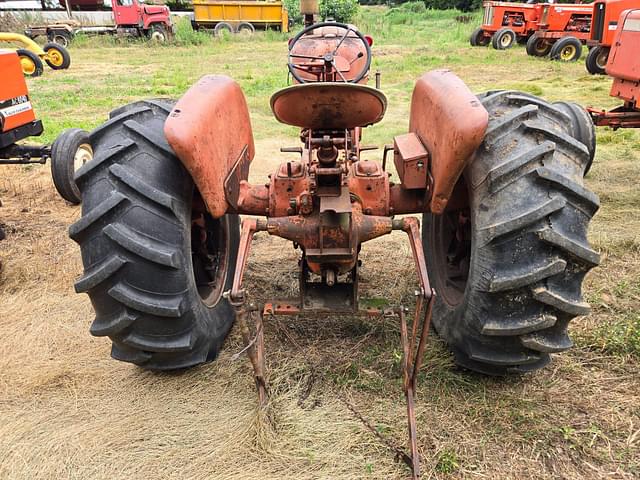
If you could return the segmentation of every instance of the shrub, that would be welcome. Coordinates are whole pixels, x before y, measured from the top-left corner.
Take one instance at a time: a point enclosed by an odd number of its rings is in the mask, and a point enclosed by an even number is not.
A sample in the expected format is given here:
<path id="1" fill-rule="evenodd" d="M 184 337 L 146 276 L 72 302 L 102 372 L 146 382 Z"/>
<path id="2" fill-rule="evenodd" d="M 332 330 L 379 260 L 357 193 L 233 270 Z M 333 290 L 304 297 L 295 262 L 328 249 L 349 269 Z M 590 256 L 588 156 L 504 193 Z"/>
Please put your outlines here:
<path id="1" fill-rule="evenodd" d="M 357 0 L 320 0 L 320 19 L 331 18 L 338 22 L 347 23 L 351 21 L 358 11 L 359 5 Z M 302 20 L 299 7 L 299 0 L 283 0 L 288 13 L 289 17 L 294 23 L 300 23 Z"/>

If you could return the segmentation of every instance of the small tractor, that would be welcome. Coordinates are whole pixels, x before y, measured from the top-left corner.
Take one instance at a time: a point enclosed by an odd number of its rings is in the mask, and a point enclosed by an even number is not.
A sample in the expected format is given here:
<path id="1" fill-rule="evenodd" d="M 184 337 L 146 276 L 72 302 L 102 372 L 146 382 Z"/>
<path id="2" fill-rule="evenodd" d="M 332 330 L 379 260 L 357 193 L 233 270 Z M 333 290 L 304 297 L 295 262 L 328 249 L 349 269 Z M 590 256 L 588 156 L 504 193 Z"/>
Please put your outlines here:
<path id="1" fill-rule="evenodd" d="M 640 128 L 640 61 L 638 54 L 638 45 L 640 45 L 640 9 L 628 9 L 619 16 L 617 32 L 613 42 L 605 72 L 613 78 L 613 82 L 610 95 L 624 101 L 623 105 L 608 112 L 592 108 L 588 109 L 596 126 L 609 126 L 615 130 L 619 128 Z"/>
<path id="2" fill-rule="evenodd" d="M 113 25 L 103 25 L 81 26 L 77 20 L 71 18 L 71 11 L 68 10 L 69 20 L 56 22 L 51 24 L 29 26 L 24 33 L 32 39 L 40 36 L 46 36 L 48 40 L 67 47 L 76 34 L 91 35 L 112 35 L 141 37 L 162 43 L 168 40 L 173 34 L 173 26 L 170 16 L 170 11 L 168 7 L 163 5 L 150 5 L 141 0 L 118 0 L 111 3 L 113 19 Z"/>
<path id="3" fill-rule="evenodd" d="M 589 37 L 593 11 L 593 6 L 588 4 L 543 4 L 537 30 L 527 41 L 526 50 L 528 55 L 541 57 L 549 55 L 552 60 L 566 61 L 575 61 L 579 59 L 582 53 L 582 46 Z"/>
<path id="4" fill-rule="evenodd" d="M 475 46 L 487 46 L 490 42 L 494 48 L 501 50 L 511 48 L 515 42 L 525 43 L 536 30 L 542 9 L 542 4 L 486 1 L 483 4 L 484 13 L 482 25 L 473 31 L 470 37 L 470 45 Z"/>
<path id="5" fill-rule="evenodd" d="M 24 47 L 16 50 L 19 57 L 22 71 L 24 75 L 35 77 L 42 75 L 44 70 L 43 59 L 53 70 L 68 69 L 72 61 L 70 55 L 66 48 L 59 44 L 51 42 L 46 44 L 42 47 L 26 36 L 20 34 L 0 32 L 0 43 L 20 44 Z"/>
<path id="6" fill-rule="evenodd" d="M 605 69 L 617 30 L 619 18 L 623 11 L 630 9 L 640 7 L 639 0 L 596 0 L 593 4 L 594 11 L 590 37 L 586 42 L 590 49 L 585 61 L 586 70 L 591 74 L 606 74 Z"/>
<path id="7" fill-rule="evenodd" d="M 112 339 L 111 357 L 152 370 L 180 369 L 215 360 L 233 323 L 237 323 L 253 368 L 261 406 L 270 400 L 265 358 L 264 333 L 274 316 L 383 316 L 398 323 L 411 452 L 403 456 L 417 479 L 420 473 L 414 398 L 430 324 L 449 345 L 459 366 L 489 375 L 523 374 L 547 366 L 552 354 L 573 346 L 566 330 L 571 320 L 590 311 L 580 292 L 584 275 L 600 261 L 587 239 L 588 224 L 599 207 L 599 198 L 585 186 L 583 178 L 593 155 L 594 127 L 587 113 L 571 103 L 551 103 L 518 91 L 492 91 L 476 96 L 451 70 L 433 70 L 418 78 L 412 95 L 408 133 L 396 136 L 378 160 L 365 158 L 364 130 L 383 119 L 388 101 L 381 89 L 368 86 L 372 58 L 371 43 L 355 26 L 332 22 L 314 23 L 318 2 L 303 1 L 306 27 L 289 41 L 287 66 L 293 84 L 274 93 L 269 103 L 277 121 L 299 128 L 299 144 L 280 149 L 295 156 L 277 167 L 265 182 L 250 184 L 248 173 L 256 152 L 246 99 L 239 85 L 228 76 L 205 75 L 176 102 L 155 99 L 135 102 L 112 111 L 108 120 L 89 135 L 96 157 L 78 170 L 75 178 L 82 194 L 82 216 L 69 230 L 70 237 L 79 244 L 85 273 L 75 283 L 76 291 L 88 294 L 96 314 L 89 332 Z M 366 242 L 397 231 L 406 233 L 418 281 L 413 312 L 404 306 L 379 309 L 359 297 L 360 253 Z M 266 234 L 290 240 L 298 253 L 299 290 L 295 298 L 256 299 L 242 287 L 253 236 Z"/>
<path id="8" fill-rule="evenodd" d="M 43 132 L 42 121 L 36 119 L 32 107 L 18 54 L 11 50 L 0 50 L 0 70 L 3 76 L 0 85 L 0 165 L 15 164 L 46 163 L 47 159 L 51 159 L 51 169 L 54 185 L 59 194 L 70 203 L 77 204 L 81 201 L 80 193 L 74 181 L 75 170 L 92 159 L 93 153 L 87 132 L 80 129 L 67 129 L 60 134 L 52 145 L 37 145 L 17 143 L 33 136 L 40 136 Z"/>

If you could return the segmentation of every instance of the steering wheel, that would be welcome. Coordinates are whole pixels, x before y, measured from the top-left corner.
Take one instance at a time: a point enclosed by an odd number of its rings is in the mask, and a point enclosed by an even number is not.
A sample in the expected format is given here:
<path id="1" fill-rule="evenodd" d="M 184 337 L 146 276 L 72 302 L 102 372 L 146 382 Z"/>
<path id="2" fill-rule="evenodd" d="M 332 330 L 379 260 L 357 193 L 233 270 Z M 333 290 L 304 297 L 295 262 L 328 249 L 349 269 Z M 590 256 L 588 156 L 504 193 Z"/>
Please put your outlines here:
<path id="1" fill-rule="evenodd" d="M 288 68 L 294 79 L 301 83 L 308 83 L 312 81 L 301 77 L 298 72 L 304 72 L 310 74 L 317 74 L 313 70 L 319 68 L 323 69 L 322 73 L 326 74 L 330 72 L 332 68 L 342 80 L 347 83 L 357 83 L 366 76 L 370 68 L 372 55 L 369 43 L 363 34 L 357 30 L 352 26 L 335 22 L 321 22 L 307 27 L 297 34 L 291 41 L 289 45 L 288 62 Z M 340 30 L 344 30 L 344 34 L 340 37 L 336 36 L 335 39 L 339 39 L 335 48 L 332 52 L 319 56 L 300 54 L 293 53 L 296 45 L 301 38 L 313 31 L 323 27 L 334 27 Z M 351 32 L 355 34 L 357 38 L 363 45 L 366 53 L 359 52 L 356 57 L 348 61 L 350 65 L 359 59 L 366 55 L 366 61 L 363 67 L 353 79 L 346 79 L 335 63 L 338 52 Z M 299 59 L 312 60 L 308 63 L 295 63 L 292 59 Z"/>

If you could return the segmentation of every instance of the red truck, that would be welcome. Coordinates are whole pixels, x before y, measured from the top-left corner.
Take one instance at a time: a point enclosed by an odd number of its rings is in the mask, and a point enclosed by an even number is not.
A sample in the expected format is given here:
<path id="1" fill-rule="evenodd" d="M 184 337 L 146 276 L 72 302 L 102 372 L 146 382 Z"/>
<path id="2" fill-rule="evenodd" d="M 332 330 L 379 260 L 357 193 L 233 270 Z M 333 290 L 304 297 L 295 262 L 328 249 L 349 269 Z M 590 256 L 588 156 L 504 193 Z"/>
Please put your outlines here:
<path id="1" fill-rule="evenodd" d="M 597 0 L 593 3 L 594 13 L 590 37 L 586 42 L 590 49 L 585 62 L 587 71 L 592 74 L 605 74 L 605 68 L 607 65 L 609 54 L 612 47 L 621 15 L 624 11 L 640 7 L 640 0 Z M 634 48 L 638 48 L 637 44 Z"/>
<path id="2" fill-rule="evenodd" d="M 29 26 L 24 33 L 32 39 L 41 35 L 45 36 L 51 41 L 67 46 L 75 35 L 79 33 L 90 35 L 122 35 L 144 37 L 161 42 L 165 41 L 173 34 L 173 26 L 171 21 L 169 8 L 163 5 L 148 5 L 142 0 L 113 0 L 112 4 L 113 20 L 113 25 L 89 26 L 81 26 L 76 20 L 60 21 L 52 24 L 36 26 Z M 72 13 L 68 8 L 69 17 Z"/>
<path id="3" fill-rule="evenodd" d="M 640 9 L 630 9 L 622 12 L 616 24 L 616 32 L 605 69 L 607 74 L 614 78 L 610 95 L 624 101 L 622 105 L 608 112 L 592 108 L 588 109 L 596 126 L 608 126 L 614 129 L 623 128 L 640 128 L 640 58 L 638 54 L 638 46 L 640 42 Z"/>
<path id="4" fill-rule="evenodd" d="M 551 59 L 563 61 L 576 61 L 582 55 L 582 45 L 589 39 L 593 14 L 593 5 L 587 4 L 543 4 L 536 32 L 528 39 L 526 50 L 528 55 L 541 57 L 549 55 Z"/>

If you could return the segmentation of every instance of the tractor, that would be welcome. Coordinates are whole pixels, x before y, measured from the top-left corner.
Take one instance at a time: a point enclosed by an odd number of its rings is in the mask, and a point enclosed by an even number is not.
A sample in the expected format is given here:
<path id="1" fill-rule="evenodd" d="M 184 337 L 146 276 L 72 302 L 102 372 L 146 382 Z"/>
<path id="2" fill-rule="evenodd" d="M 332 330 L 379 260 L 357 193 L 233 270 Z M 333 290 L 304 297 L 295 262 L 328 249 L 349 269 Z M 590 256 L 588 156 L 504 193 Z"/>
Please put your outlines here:
<path id="1" fill-rule="evenodd" d="M 87 132 L 78 128 L 64 130 L 52 145 L 29 144 L 19 143 L 29 137 L 42 135 L 44 126 L 35 116 L 22 70 L 23 66 L 19 54 L 11 50 L 0 50 L 0 70 L 3 74 L 0 90 L 0 165 L 43 163 L 51 158 L 51 172 L 55 188 L 64 199 L 73 204 L 79 204 L 81 200 L 79 191 L 74 180 L 75 170 L 93 158 L 93 152 Z"/>
<path id="2" fill-rule="evenodd" d="M 452 351 L 458 365 L 488 375 L 516 375 L 540 369 L 549 363 L 552 354 L 573 346 L 566 329 L 573 318 L 590 312 L 580 292 L 584 275 L 599 262 L 599 256 L 586 239 L 589 222 L 599 207 L 599 198 L 584 185 L 583 177 L 593 155 L 594 127 L 585 111 L 570 103 L 551 103 L 526 93 L 496 90 L 476 95 L 450 70 L 433 70 L 419 77 L 413 89 L 407 133 L 396 136 L 377 160 L 365 158 L 364 131 L 384 118 L 388 100 L 381 89 L 369 85 L 372 58 L 371 41 L 353 25 L 316 21 L 318 2 L 302 2 L 305 26 L 288 44 L 287 69 L 291 84 L 274 93 L 269 102 L 276 121 L 298 128 L 298 145 L 281 148 L 294 158 L 279 165 L 263 183 L 249 183 L 249 170 L 256 153 L 247 102 L 239 84 L 225 75 L 205 75 L 176 102 L 160 99 L 142 100 L 116 109 L 89 135 L 96 157 L 78 170 L 75 179 L 82 194 L 82 216 L 69 229 L 70 237 L 79 244 L 84 271 L 75 284 L 76 292 L 88 294 L 96 314 L 89 332 L 112 339 L 111 357 L 152 370 L 179 370 L 216 359 L 233 324 L 243 337 L 262 407 L 269 403 L 269 384 L 265 361 L 264 333 L 274 316 L 383 316 L 399 325 L 402 353 L 403 390 L 407 401 L 410 453 L 404 456 L 416 479 L 420 474 L 415 412 L 415 392 L 431 323 Z M 396 231 L 406 233 L 418 281 L 412 310 L 405 305 L 379 309 L 359 297 L 360 253 L 366 242 Z M 254 236 L 269 234 L 289 240 L 298 253 L 299 290 L 294 298 L 256 299 L 242 286 Z"/>
<path id="3" fill-rule="evenodd" d="M 528 55 L 541 57 L 549 55 L 552 60 L 569 61 L 575 61 L 579 59 L 582 53 L 582 46 L 589 37 L 594 6 L 586 4 L 544 4 L 538 24 L 538 29 L 527 41 L 526 50 Z"/>
<path id="4" fill-rule="evenodd" d="M 542 10 L 542 4 L 485 1 L 483 5 L 484 12 L 482 25 L 473 31 L 470 37 L 470 45 L 475 46 L 487 46 L 490 42 L 494 48 L 501 50 L 511 48 L 515 42 L 525 43 L 532 34 L 537 30 L 537 26 Z"/>
<path id="5" fill-rule="evenodd" d="M 605 69 L 617 30 L 618 21 L 623 11 L 630 9 L 637 8 L 640 4 L 637 0 L 596 0 L 593 4 L 593 19 L 590 37 L 586 43 L 591 48 L 585 60 L 586 70 L 591 74 L 606 74 Z"/>
<path id="6" fill-rule="evenodd" d="M 606 73 L 613 77 L 613 81 L 610 96 L 622 99 L 624 104 L 608 112 L 592 108 L 588 109 L 596 126 L 608 126 L 616 130 L 620 128 L 640 128 L 640 107 L 638 103 L 640 99 L 640 60 L 637 54 L 637 47 L 640 41 L 640 9 L 628 9 L 619 16 L 617 32 L 613 42 L 606 67 Z"/>

